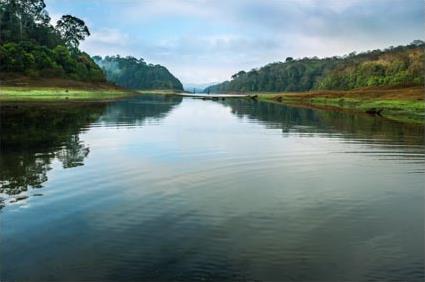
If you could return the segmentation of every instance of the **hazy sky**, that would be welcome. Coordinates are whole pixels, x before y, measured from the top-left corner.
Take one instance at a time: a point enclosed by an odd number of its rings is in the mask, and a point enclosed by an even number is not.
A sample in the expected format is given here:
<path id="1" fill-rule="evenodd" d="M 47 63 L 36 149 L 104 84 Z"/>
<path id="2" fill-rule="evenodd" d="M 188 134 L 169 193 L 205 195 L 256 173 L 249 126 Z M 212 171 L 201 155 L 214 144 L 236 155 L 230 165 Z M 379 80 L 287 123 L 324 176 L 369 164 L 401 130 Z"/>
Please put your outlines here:
<path id="1" fill-rule="evenodd" d="M 200 83 L 224 81 L 239 70 L 247 70 L 277 61 L 282 61 L 287 57 L 325 56 L 342 55 L 354 50 L 359 51 L 409 43 L 415 39 L 424 39 L 425 7 L 423 0 L 276 0 L 89 0 L 45 0 L 52 19 L 56 20 L 63 14 L 70 14 L 84 19 L 92 34 L 80 47 L 91 55 L 116 55 L 142 57 L 149 63 L 164 65 L 184 83 Z"/>

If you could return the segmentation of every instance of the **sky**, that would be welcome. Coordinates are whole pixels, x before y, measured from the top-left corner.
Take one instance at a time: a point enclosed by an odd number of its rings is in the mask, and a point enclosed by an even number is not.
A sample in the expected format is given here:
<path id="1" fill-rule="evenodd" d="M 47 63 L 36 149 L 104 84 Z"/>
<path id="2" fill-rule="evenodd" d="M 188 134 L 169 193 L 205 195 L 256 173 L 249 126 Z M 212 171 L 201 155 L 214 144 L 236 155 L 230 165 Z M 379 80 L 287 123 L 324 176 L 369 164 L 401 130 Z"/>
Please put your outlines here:
<path id="1" fill-rule="evenodd" d="M 353 51 L 357 52 L 406 44 L 416 39 L 425 40 L 425 7 L 424 0 L 249 0 L 45 0 L 49 14 L 54 22 L 64 14 L 71 14 L 84 20 L 91 31 L 91 36 L 81 43 L 80 48 L 92 55 L 117 55 L 143 58 L 149 63 L 164 65 L 185 84 L 205 84 L 227 80 L 236 72 L 260 67 L 272 62 L 284 61 L 286 57 L 300 58 L 317 56 L 322 57 L 347 54 Z"/>

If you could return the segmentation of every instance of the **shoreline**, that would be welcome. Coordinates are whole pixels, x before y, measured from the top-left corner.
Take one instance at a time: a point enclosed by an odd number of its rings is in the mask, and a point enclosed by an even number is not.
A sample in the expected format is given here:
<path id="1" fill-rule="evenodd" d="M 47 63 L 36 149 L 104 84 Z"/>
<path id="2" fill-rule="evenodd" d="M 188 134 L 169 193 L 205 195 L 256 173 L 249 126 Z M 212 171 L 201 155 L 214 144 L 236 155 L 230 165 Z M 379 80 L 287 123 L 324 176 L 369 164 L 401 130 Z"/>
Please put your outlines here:
<path id="1" fill-rule="evenodd" d="M 105 102 L 113 100 L 137 95 L 136 93 L 128 90 L 108 89 L 80 89 L 64 87 L 16 87 L 2 86 L 0 89 L 0 103 L 7 103 L 52 103 L 83 102 Z"/>
<path id="2" fill-rule="evenodd" d="M 387 89 L 363 89 L 344 91 L 318 91 L 304 92 L 280 93 L 250 92 L 257 95 L 260 101 L 272 102 L 296 106 L 316 108 L 317 109 L 336 111 L 347 111 L 368 114 L 374 116 L 378 116 L 399 122 L 419 124 L 425 124 L 425 108 L 424 89 L 421 87 L 411 87 L 409 88 Z"/>
<path id="3" fill-rule="evenodd" d="M 19 78 L 0 81 L 0 103 L 4 104 L 23 103 L 60 103 L 93 102 L 107 102 L 129 97 L 147 94 L 159 94 L 168 95 L 178 93 L 174 90 L 136 90 L 123 88 L 106 82 L 87 82 L 62 79 L 40 79 L 34 80 L 25 78 Z"/>
<path id="4" fill-rule="evenodd" d="M 26 77 L 13 77 L 15 78 L 2 79 L 0 86 L 0 102 L 4 103 L 27 102 L 32 102 L 49 103 L 56 102 L 63 103 L 81 101 L 94 101 L 98 102 L 107 101 L 134 95 L 134 92 L 114 85 L 106 82 L 87 82 L 56 78 L 42 79 L 33 79 Z"/>
<path id="5" fill-rule="evenodd" d="M 183 93 L 183 90 L 167 89 L 154 89 L 150 90 L 142 89 L 140 90 L 134 90 L 135 92 L 140 94 L 141 95 L 147 95 L 151 94 L 158 95 L 176 95 L 180 93 Z"/>
<path id="6" fill-rule="evenodd" d="M 245 94 L 256 95 L 259 101 L 269 102 L 333 111 L 346 111 L 369 114 L 405 123 L 425 124 L 425 92 L 423 87 L 411 87 L 407 88 L 387 88 L 361 89 L 342 91 L 320 91 L 298 92 L 245 92 Z M 183 91 L 168 89 L 136 90 L 122 88 L 106 82 L 85 82 L 60 79 L 40 79 L 36 80 L 24 79 L 17 79 L 13 81 L 1 81 L 0 88 L 0 103 L 4 104 L 23 103 L 54 103 L 101 102 L 108 102 L 129 97 L 152 94 L 157 95 L 175 95 Z"/>

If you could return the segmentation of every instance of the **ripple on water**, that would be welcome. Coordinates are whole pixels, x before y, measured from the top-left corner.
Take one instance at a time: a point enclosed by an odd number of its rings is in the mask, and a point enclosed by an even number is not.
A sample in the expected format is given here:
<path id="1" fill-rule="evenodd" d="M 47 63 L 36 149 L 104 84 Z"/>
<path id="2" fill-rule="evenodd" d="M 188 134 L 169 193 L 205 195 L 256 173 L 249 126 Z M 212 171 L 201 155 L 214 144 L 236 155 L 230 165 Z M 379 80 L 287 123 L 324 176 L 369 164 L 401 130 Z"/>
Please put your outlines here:
<path id="1" fill-rule="evenodd" d="M 1 210 L 2 242 L 1 246 L 2 276 L 9 280 L 58 280 L 65 277 L 70 280 L 172 280 L 349 281 L 422 281 L 424 276 L 423 265 L 423 202 L 424 158 L 423 130 L 366 116 L 351 117 L 346 113 L 333 113 L 244 101 L 228 101 L 217 103 L 209 101 L 141 97 L 110 104 L 99 113 L 99 109 L 85 109 L 94 116 L 82 122 L 85 112 L 67 116 L 67 122 L 74 123 L 54 140 L 52 135 L 45 135 L 44 146 L 34 149 L 34 143 L 28 143 L 7 152 L 10 157 L 1 173 L 2 180 L 27 179 L 35 175 L 29 173 L 42 158 L 50 168 L 43 183 L 42 197 L 29 198 L 26 210 L 12 204 Z M 43 126 L 53 131 L 54 126 L 49 123 Z M 19 133 L 7 128 L 11 137 Z M 38 124 L 33 131 L 43 132 Z M 56 151 L 61 151 L 62 162 L 57 156 Z M 87 154 L 81 154 L 84 148 L 90 148 Z M 66 167 L 63 163 L 80 165 Z M 21 165 L 16 159 L 26 160 Z"/>

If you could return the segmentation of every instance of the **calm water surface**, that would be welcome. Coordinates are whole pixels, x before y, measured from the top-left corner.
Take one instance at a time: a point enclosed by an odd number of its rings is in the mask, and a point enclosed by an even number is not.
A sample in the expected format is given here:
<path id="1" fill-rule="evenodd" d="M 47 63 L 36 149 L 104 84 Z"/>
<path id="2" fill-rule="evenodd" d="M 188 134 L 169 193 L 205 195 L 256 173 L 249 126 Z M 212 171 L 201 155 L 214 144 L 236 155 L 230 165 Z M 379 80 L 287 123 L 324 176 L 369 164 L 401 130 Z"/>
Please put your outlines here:
<path id="1" fill-rule="evenodd" d="M 83 106 L 1 107 L 1 128 L 0 191 L 4 206 L 0 212 L 0 281 L 89 280 L 93 281 L 120 280 L 344 281 L 424 281 L 424 199 L 425 165 L 424 129 L 419 126 L 408 126 L 375 117 L 288 107 L 245 100 L 207 101 L 166 97 L 145 96 L 112 103 L 108 105 L 90 104 Z"/>

